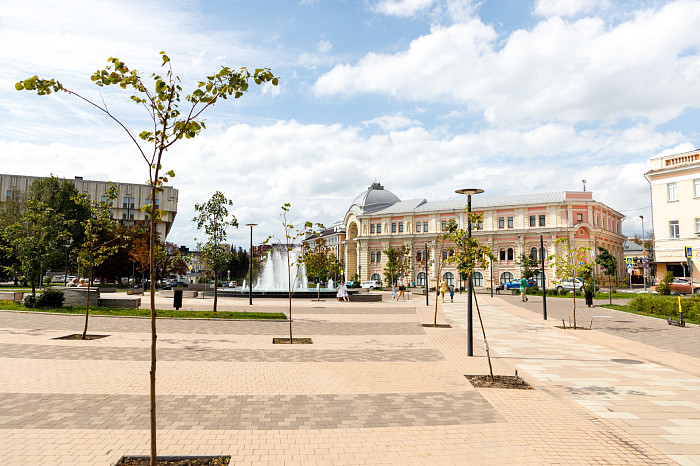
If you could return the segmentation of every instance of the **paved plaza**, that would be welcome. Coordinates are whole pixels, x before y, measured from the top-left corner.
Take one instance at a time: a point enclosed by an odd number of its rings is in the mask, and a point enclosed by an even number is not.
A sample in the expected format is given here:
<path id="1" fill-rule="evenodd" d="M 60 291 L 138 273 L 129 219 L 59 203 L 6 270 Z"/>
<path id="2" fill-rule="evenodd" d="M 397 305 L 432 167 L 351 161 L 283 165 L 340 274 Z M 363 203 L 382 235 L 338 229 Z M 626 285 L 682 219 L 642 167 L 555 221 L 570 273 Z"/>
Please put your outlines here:
<path id="1" fill-rule="evenodd" d="M 487 373 L 488 367 L 475 310 L 475 357 L 466 356 L 466 299 L 458 293 L 454 303 L 439 303 L 438 323 L 451 323 L 453 328 L 424 328 L 420 324 L 433 322 L 434 300 L 426 308 L 424 297 L 416 296 L 395 304 L 386 293 L 382 303 L 294 300 L 294 337 L 312 337 L 313 345 L 272 345 L 272 338 L 289 336 L 287 321 L 223 321 L 158 319 L 158 446 L 160 455 L 232 455 L 232 464 L 666 464 L 700 465 L 700 327 L 669 327 L 664 321 L 598 308 L 577 307 L 578 323 L 593 330 L 564 330 L 554 327 L 570 317 L 572 300 L 548 299 L 549 320 L 543 321 L 541 296 L 520 304 L 519 296 L 478 296 L 496 373 L 510 375 L 517 372 L 535 387 L 531 390 L 473 389 L 463 375 Z M 53 338 L 82 331 L 83 317 L 1 311 L 0 326 L 0 465 L 111 465 L 124 454 L 149 454 L 148 388 L 150 321 L 137 318 L 91 317 L 89 333 L 110 336 L 93 341 L 57 340 Z M 283 300 L 255 300 L 253 310 L 286 313 L 288 303 Z M 250 310 L 247 298 L 219 298 L 219 310 Z M 212 299 L 185 299 L 184 309 L 210 309 Z M 158 307 L 170 306 L 164 298 Z"/>

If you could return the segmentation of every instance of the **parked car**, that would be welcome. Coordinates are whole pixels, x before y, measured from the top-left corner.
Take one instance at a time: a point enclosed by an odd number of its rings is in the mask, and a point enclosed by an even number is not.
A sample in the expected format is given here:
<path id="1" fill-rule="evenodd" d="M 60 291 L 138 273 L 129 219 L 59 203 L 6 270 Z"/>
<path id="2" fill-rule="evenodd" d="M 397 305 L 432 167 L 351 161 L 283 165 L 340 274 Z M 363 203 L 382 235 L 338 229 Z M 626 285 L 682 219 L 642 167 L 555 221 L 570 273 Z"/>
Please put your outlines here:
<path id="1" fill-rule="evenodd" d="M 174 281 L 163 285 L 162 289 L 165 290 L 170 290 L 176 287 L 188 287 L 187 283 L 183 281 Z"/>
<path id="2" fill-rule="evenodd" d="M 346 281 L 345 284 L 347 288 L 350 288 L 354 286 L 354 281 Z"/>
<path id="3" fill-rule="evenodd" d="M 690 278 L 682 277 L 674 277 L 673 281 L 670 284 L 671 293 L 678 294 L 690 294 L 691 292 L 695 293 L 695 294 L 700 296 L 700 283 L 694 280 L 692 284 L 692 291 L 691 290 L 691 282 Z"/>
<path id="4" fill-rule="evenodd" d="M 372 290 L 376 288 L 381 288 L 381 284 L 379 281 L 373 280 L 369 280 L 371 281 L 366 281 L 361 284 L 362 289 L 363 288 Z"/>
<path id="5" fill-rule="evenodd" d="M 63 283 L 65 278 L 65 276 L 63 275 L 57 275 L 52 278 L 51 283 Z"/>
<path id="6" fill-rule="evenodd" d="M 553 287 L 558 291 L 564 290 L 568 292 L 570 291 L 574 291 L 573 279 L 568 279 L 564 280 L 561 280 L 554 283 Z M 575 279 L 576 282 L 575 289 L 582 292 L 584 284 L 582 280 L 578 278 Z M 597 284 L 594 291 L 598 291 L 600 288 Z"/>
<path id="7" fill-rule="evenodd" d="M 497 286 L 495 290 L 504 290 L 519 289 L 520 285 L 520 281 L 518 280 L 511 280 L 513 281 L 504 282 Z M 535 285 L 535 282 L 532 280 L 528 280 L 527 283 L 527 287 L 531 287 Z"/>

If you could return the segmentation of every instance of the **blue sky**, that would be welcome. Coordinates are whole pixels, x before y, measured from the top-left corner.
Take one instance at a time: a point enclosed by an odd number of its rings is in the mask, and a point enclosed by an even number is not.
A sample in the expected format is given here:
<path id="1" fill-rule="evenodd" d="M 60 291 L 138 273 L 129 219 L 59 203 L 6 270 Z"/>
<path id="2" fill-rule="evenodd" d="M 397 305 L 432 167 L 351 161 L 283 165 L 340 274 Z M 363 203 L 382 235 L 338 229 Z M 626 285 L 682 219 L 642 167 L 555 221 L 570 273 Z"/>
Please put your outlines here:
<path id="1" fill-rule="evenodd" d="M 451 0 L 266 1 L 239 0 L 183 1 L 37 0 L 28 5 L 6 4 L 0 22 L 0 60 L 0 173 L 144 182 L 147 169 L 120 128 L 67 95 L 41 97 L 13 90 L 15 81 L 34 75 L 52 77 L 93 99 L 103 99 L 136 132 L 149 127 L 145 115 L 118 90 L 98 90 L 88 78 L 113 55 L 147 75 L 159 68 L 159 50 L 167 51 L 186 88 L 222 66 L 270 67 L 281 79 L 280 87 L 255 88 L 242 99 L 222 103 L 206 115 L 208 129 L 202 136 L 170 150 L 164 166 L 177 172 L 171 184 L 180 191 L 179 212 L 169 240 L 192 247 L 198 234 L 192 221 L 194 207 L 219 189 L 234 200 L 234 212 L 241 223 L 258 223 L 255 241 L 279 232 L 278 212 L 282 203 L 291 202 L 295 218 L 328 224 L 342 218 L 353 198 L 377 180 L 401 198 L 448 199 L 461 187 L 480 187 L 489 195 L 581 189 L 583 178 L 596 198 L 628 216 L 622 231 L 631 234 L 641 231 L 638 215 L 650 218 L 649 187 L 643 176 L 652 157 L 697 148 L 700 97 L 700 1 L 514 0 L 472 2 Z M 233 243 L 247 245 L 247 232 L 242 228 L 228 232 Z"/>

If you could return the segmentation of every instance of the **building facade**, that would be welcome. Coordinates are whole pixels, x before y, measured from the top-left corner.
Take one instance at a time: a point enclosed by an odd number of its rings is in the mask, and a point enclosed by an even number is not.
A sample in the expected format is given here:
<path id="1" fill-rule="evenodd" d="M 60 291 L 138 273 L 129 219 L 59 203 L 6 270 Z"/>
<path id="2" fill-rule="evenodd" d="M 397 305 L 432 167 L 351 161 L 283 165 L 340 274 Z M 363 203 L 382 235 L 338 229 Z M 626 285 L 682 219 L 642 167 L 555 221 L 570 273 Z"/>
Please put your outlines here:
<path id="1" fill-rule="evenodd" d="M 151 189 L 148 185 L 114 182 L 118 186 L 119 195 L 117 199 L 113 201 L 113 217 L 123 225 L 132 226 L 136 223 L 143 222 L 148 219 L 147 215 L 141 210 L 142 206 L 150 204 Z M 156 207 L 164 212 L 158 227 L 161 240 L 165 240 L 171 228 L 177 212 L 178 190 L 171 187 L 164 187 L 162 192 L 157 194 L 155 201 Z M 0 174 L 0 202 L 24 199 L 34 181 L 43 177 Z M 109 186 L 110 182 L 102 181 L 85 180 L 77 175 L 72 181 L 78 192 L 87 195 L 92 199 L 105 199 L 105 192 Z"/>
<path id="2" fill-rule="evenodd" d="M 686 247 L 692 248 L 692 271 L 694 279 L 700 279 L 700 150 L 693 151 L 651 159 L 651 170 L 644 174 L 650 184 L 651 193 L 654 239 L 654 259 L 657 269 L 657 278 L 661 278 L 667 269 L 672 271 L 675 276 L 689 276 L 691 271 L 686 257 Z"/>
<path id="3" fill-rule="evenodd" d="M 554 242 L 559 238 L 568 238 L 572 247 L 587 246 L 591 248 L 591 256 L 581 259 L 592 263 L 597 246 L 603 246 L 618 258 L 618 277 L 624 277 L 623 248 L 626 237 L 621 234 L 623 215 L 604 204 L 594 200 L 591 192 L 561 192 L 490 197 L 483 195 L 472 196 L 472 211 L 483 215 L 483 222 L 480 229 L 473 229 L 473 235 L 490 247 L 497 259 L 488 269 L 477 268 L 474 277 L 475 285 L 486 287 L 520 277 L 521 272 L 517 262 L 521 254 L 538 254 L 542 235 L 546 256 L 563 254 L 565 246 Z M 429 258 L 447 258 L 450 244 L 443 244 L 440 251 L 440 236 L 449 220 L 454 219 L 460 228 L 466 228 L 466 197 L 452 200 L 432 202 L 422 199 L 402 200 L 376 182 L 353 201 L 344 218 L 346 239 L 343 243 L 346 276 L 351 279 L 356 273 L 361 281 L 382 278 L 384 273 L 383 251 L 391 247 L 408 246 L 412 251 L 413 271 L 407 282 L 424 287 L 426 278 L 425 249 L 427 245 Z M 445 280 L 449 285 L 460 286 L 459 275 L 453 262 L 428 261 L 427 279 L 432 287 L 440 280 Z M 559 278 L 546 264 L 547 283 Z M 542 275 L 537 271 L 536 280 L 541 285 Z M 439 262 L 444 262 L 438 278 Z"/>

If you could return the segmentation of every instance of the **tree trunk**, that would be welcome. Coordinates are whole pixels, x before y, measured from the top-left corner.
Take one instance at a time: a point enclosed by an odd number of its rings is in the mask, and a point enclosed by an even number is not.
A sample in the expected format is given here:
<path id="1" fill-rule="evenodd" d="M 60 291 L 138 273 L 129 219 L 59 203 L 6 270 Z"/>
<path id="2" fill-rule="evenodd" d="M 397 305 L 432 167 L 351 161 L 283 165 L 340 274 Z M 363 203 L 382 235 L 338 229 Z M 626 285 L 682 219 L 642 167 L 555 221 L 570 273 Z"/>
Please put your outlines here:
<path id="1" fill-rule="evenodd" d="M 287 245 L 287 252 L 288 274 L 288 289 L 289 311 L 289 341 L 290 345 L 293 344 L 292 333 L 292 295 L 291 274 L 290 251 Z"/>
<path id="2" fill-rule="evenodd" d="M 482 331 L 487 358 L 489 366 L 491 381 L 493 383 L 494 378 L 491 360 L 490 357 L 490 351 L 489 347 L 485 333 L 485 329 L 481 315 L 476 294 L 473 295 Z"/>
<path id="3" fill-rule="evenodd" d="M 156 344 L 157 340 L 156 327 L 155 292 L 155 238 L 156 216 L 155 207 L 156 185 L 158 178 L 158 167 L 160 163 L 160 156 L 155 171 L 155 176 L 152 180 L 151 187 L 151 205 L 150 226 L 149 243 L 150 247 L 149 256 L 150 300 L 151 316 L 151 356 L 150 379 L 150 435 L 151 433 L 150 446 L 151 453 L 150 462 L 150 466 L 156 466 L 157 457 L 156 436 Z"/>
<path id="4" fill-rule="evenodd" d="M 609 276 L 609 304 L 613 305 L 612 304 L 612 276 Z"/>
<path id="5" fill-rule="evenodd" d="M 217 310 L 217 292 L 218 278 L 218 274 L 215 267 L 214 274 L 214 298 L 213 309 L 213 313 L 216 314 Z"/>

